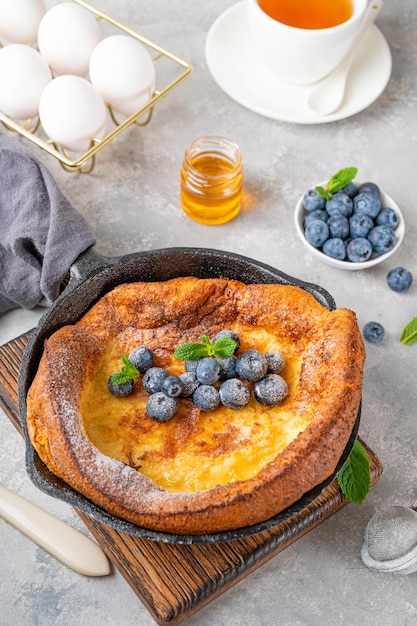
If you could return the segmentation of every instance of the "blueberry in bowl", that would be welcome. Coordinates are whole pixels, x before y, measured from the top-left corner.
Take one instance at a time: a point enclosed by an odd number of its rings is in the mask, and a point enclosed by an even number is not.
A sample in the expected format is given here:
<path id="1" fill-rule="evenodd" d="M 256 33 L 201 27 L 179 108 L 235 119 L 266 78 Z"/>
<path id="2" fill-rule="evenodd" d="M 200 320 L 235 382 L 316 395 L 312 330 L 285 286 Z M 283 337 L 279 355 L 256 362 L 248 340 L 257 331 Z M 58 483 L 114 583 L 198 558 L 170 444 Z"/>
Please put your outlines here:
<path id="1" fill-rule="evenodd" d="M 354 180 L 357 172 L 357 168 L 346 168 L 336 173 L 328 182 L 318 184 L 305 191 L 298 200 L 295 210 L 295 224 L 298 235 L 308 250 L 316 257 L 328 264 L 341 269 L 351 270 L 366 269 L 384 261 L 397 251 L 403 240 L 405 228 L 403 215 L 396 202 L 373 181 L 361 182 Z"/>

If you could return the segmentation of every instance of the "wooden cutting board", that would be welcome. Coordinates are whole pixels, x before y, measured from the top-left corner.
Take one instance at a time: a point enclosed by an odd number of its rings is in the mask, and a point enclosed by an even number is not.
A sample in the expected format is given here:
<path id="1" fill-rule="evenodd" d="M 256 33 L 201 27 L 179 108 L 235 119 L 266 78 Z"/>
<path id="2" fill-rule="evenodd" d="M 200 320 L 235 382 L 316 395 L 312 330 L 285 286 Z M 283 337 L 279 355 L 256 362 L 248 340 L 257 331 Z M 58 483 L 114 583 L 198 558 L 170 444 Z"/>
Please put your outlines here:
<path id="1" fill-rule="evenodd" d="M 188 618 L 243 578 L 336 512 L 348 503 L 334 480 L 316 500 L 296 515 L 274 527 L 247 538 L 213 544 L 181 545 L 156 542 L 124 534 L 106 526 L 77 511 L 80 517 L 107 555 L 140 599 L 156 622 L 161 625 L 168 624 L 175 626 Z M 18 410 L 18 376 L 22 355 L 29 337 L 27 333 L 0 347 L 0 404 L 18 431 L 22 434 Z M 367 445 L 362 441 L 369 458 L 373 485 L 377 482 L 383 471 L 382 463 Z"/>

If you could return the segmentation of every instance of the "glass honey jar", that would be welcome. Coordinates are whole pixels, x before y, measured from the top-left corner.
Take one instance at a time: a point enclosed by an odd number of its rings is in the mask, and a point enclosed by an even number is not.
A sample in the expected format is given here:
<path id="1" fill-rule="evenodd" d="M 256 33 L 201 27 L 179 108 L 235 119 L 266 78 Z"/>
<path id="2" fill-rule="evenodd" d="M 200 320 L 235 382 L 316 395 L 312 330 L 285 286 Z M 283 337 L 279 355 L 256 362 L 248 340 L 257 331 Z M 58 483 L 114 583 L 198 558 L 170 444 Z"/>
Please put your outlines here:
<path id="1" fill-rule="evenodd" d="M 243 179 L 242 156 L 240 149 L 235 143 L 225 137 L 217 136 L 205 136 L 195 140 L 186 148 L 181 173 L 181 205 L 186 214 L 192 219 L 205 225 L 217 225 L 225 223 L 237 216 L 241 208 L 242 185 Z"/>

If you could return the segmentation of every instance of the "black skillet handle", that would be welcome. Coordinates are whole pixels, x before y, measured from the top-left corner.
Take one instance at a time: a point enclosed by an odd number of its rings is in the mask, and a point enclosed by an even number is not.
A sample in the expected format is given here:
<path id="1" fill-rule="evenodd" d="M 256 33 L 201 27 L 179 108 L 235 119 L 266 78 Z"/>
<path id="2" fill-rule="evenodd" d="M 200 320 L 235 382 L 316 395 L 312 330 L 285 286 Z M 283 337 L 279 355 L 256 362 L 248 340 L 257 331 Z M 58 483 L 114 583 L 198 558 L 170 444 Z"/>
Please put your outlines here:
<path id="1" fill-rule="evenodd" d="M 78 256 L 70 268 L 70 279 L 63 293 L 66 294 L 92 276 L 103 270 L 115 266 L 119 261 L 119 257 L 107 257 L 100 254 L 91 246 Z"/>
<path id="2" fill-rule="evenodd" d="M 88 285 L 93 277 L 116 265 L 121 259 L 102 256 L 91 247 L 80 254 L 70 268 L 70 278 L 64 289 L 48 310 L 44 314 L 36 327 L 32 332 L 24 352 L 19 379 L 19 402 L 21 414 L 25 416 L 26 394 L 37 368 L 43 349 L 44 340 L 59 328 L 67 324 L 71 324 L 78 320 L 101 294 L 101 284 L 90 287 Z"/>

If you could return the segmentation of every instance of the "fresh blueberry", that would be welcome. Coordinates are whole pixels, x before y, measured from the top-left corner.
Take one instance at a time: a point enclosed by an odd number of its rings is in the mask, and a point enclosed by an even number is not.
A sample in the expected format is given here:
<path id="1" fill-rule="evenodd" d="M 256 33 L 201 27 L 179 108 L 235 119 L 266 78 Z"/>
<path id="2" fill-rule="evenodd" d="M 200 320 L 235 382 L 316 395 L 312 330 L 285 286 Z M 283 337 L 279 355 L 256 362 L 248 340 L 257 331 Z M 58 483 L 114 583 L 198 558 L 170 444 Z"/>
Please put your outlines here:
<path id="1" fill-rule="evenodd" d="M 111 393 L 116 396 L 121 397 L 125 397 L 130 395 L 133 391 L 135 384 L 133 378 L 124 383 L 118 384 L 114 384 L 112 381 L 112 376 L 110 376 L 108 380 L 108 388 Z"/>
<path id="2" fill-rule="evenodd" d="M 197 359 L 193 360 L 186 360 L 184 363 L 185 370 L 188 372 L 193 372 L 195 373 L 197 369 L 198 363 L 200 359 Z"/>
<path id="3" fill-rule="evenodd" d="M 369 215 L 373 219 L 375 219 L 381 209 L 381 205 L 380 201 L 378 197 L 370 193 L 361 192 L 353 199 L 353 203 L 354 213 L 357 213 Z"/>
<path id="4" fill-rule="evenodd" d="M 236 410 L 241 409 L 249 403 L 251 395 L 249 387 L 242 381 L 236 378 L 231 378 L 222 383 L 219 390 L 219 394 L 221 403 L 228 408 Z"/>
<path id="5" fill-rule="evenodd" d="M 191 396 L 200 384 L 194 372 L 183 372 L 179 377 L 183 385 L 183 387 L 180 396 L 181 397 L 187 398 Z"/>
<path id="6" fill-rule="evenodd" d="M 178 397 L 182 393 L 183 389 L 183 384 L 179 376 L 169 375 L 162 380 L 161 391 L 166 395 L 170 397 Z"/>
<path id="7" fill-rule="evenodd" d="M 412 283 L 413 278 L 411 272 L 405 268 L 400 266 L 392 269 L 388 272 L 387 277 L 387 282 L 389 287 L 394 291 L 398 292 L 402 292 L 407 291 L 410 287 Z"/>
<path id="8" fill-rule="evenodd" d="M 396 238 L 393 229 L 388 226 L 384 225 L 380 225 L 372 229 L 368 235 L 368 239 L 372 246 L 373 250 L 379 254 L 385 253 L 391 250 L 395 245 Z"/>
<path id="9" fill-rule="evenodd" d="M 220 402 L 220 397 L 219 392 L 214 386 L 202 384 L 194 392 L 192 398 L 195 405 L 198 409 L 205 411 L 213 411 L 219 406 Z"/>
<path id="10" fill-rule="evenodd" d="M 343 239 L 334 237 L 336 238 L 329 238 L 323 245 L 322 251 L 325 255 L 338 260 L 344 260 L 346 257 L 347 251 L 346 253 L 347 248 L 346 243 Z"/>
<path id="11" fill-rule="evenodd" d="M 266 406 L 274 406 L 281 403 L 285 399 L 288 394 L 288 386 L 285 380 L 280 376 L 276 374 L 269 374 L 262 379 L 256 382 L 254 386 L 254 396 L 259 403 Z"/>
<path id="12" fill-rule="evenodd" d="M 236 358 L 236 372 L 240 377 L 250 381 L 258 381 L 266 375 L 268 367 L 268 363 L 264 355 L 256 349 L 251 349 L 243 352 Z"/>
<path id="13" fill-rule="evenodd" d="M 366 182 L 362 184 L 361 184 L 357 190 L 358 194 L 361 193 L 368 193 L 380 199 L 380 191 L 379 186 L 372 182 Z"/>
<path id="14" fill-rule="evenodd" d="M 275 351 L 271 351 L 264 354 L 266 360 L 268 365 L 267 373 L 271 373 L 278 374 L 282 371 L 285 365 L 285 360 L 282 354 Z"/>
<path id="15" fill-rule="evenodd" d="M 306 211 L 310 212 L 319 209 L 324 209 L 326 200 L 318 195 L 317 190 L 313 188 L 308 190 L 304 195 L 303 200 L 303 207 Z"/>
<path id="16" fill-rule="evenodd" d="M 214 343 L 218 340 L 224 337 L 228 337 L 235 341 L 237 345 L 236 344 L 235 353 L 240 347 L 240 339 L 238 334 L 230 330 L 222 330 L 213 338 L 212 343 Z"/>
<path id="17" fill-rule="evenodd" d="M 366 238 L 374 226 L 374 223 L 371 217 L 368 215 L 360 213 L 354 213 L 349 219 L 350 234 L 352 238 Z"/>
<path id="18" fill-rule="evenodd" d="M 173 418 L 177 412 L 178 408 L 176 399 L 168 396 L 161 392 L 156 392 L 151 395 L 146 404 L 146 411 L 149 417 L 159 422 L 166 422 Z"/>
<path id="19" fill-rule="evenodd" d="M 323 244 L 329 237 L 329 229 L 326 223 L 320 220 L 314 220 L 307 224 L 305 231 L 305 235 L 308 242 L 316 248 L 320 248 Z"/>
<path id="20" fill-rule="evenodd" d="M 353 201 L 346 193 L 338 192 L 326 201 L 326 210 L 330 216 L 336 213 L 340 214 L 348 218 L 352 213 L 353 209 Z"/>
<path id="21" fill-rule="evenodd" d="M 345 239 L 349 237 L 350 232 L 348 219 L 342 214 L 334 213 L 336 214 L 331 215 L 327 222 L 329 229 L 330 237 L 334 238 Z"/>
<path id="22" fill-rule="evenodd" d="M 316 219 L 326 222 L 328 221 L 329 217 L 327 211 L 323 210 L 315 210 L 310 213 L 306 214 L 303 220 L 303 225 L 304 229 L 305 229 L 308 223 Z"/>
<path id="23" fill-rule="evenodd" d="M 348 243 L 346 251 L 347 257 L 351 262 L 362 262 L 366 261 L 371 257 L 372 253 L 372 246 L 368 239 L 359 237 L 353 239 Z"/>
<path id="24" fill-rule="evenodd" d="M 197 366 L 196 374 L 198 381 L 202 384 L 206 385 L 210 385 L 214 383 L 219 380 L 220 372 L 220 366 L 215 358 L 205 357 L 200 359 Z"/>
<path id="25" fill-rule="evenodd" d="M 382 209 L 379 213 L 376 218 L 376 225 L 385 225 L 389 226 L 393 229 L 397 228 L 399 222 L 399 218 L 396 212 L 391 208 L 387 207 Z"/>
<path id="26" fill-rule="evenodd" d="M 342 192 L 352 198 L 356 195 L 357 191 L 357 189 L 356 185 L 352 182 L 351 182 L 341 189 L 341 193 Z"/>
<path id="27" fill-rule="evenodd" d="M 154 362 L 154 356 L 152 351 L 148 348 L 144 346 L 139 346 L 133 350 L 130 354 L 128 358 L 132 363 L 142 374 L 148 369 L 153 366 Z"/>
<path id="28" fill-rule="evenodd" d="M 384 328 L 379 322 L 372 321 L 365 324 L 363 328 L 363 335 L 366 341 L 373 343 L 379 343 L 383 340 L 385 332 Z"/>
<path id="29" fill-rule="evenodd" d="M 230 357 L 217 357 L 217 361 L 220 367 L 219 381 L 220 380 L 222 381 L 236 377 L 236 357 L 232 356 Z"/>
<path id="30" fill-rule="evenodd" d="M 148 393 L 153 394 L 161 391 L 161 387 L 164 380 L 168 375 L 168 372 L 162 368 L 156 367 L 152 367 L 147 370 L 142 378 L 142 382 L 143 386 Z"/>

